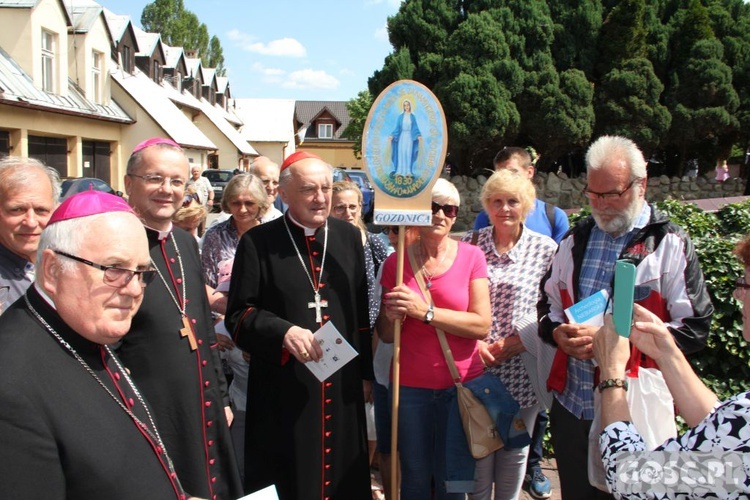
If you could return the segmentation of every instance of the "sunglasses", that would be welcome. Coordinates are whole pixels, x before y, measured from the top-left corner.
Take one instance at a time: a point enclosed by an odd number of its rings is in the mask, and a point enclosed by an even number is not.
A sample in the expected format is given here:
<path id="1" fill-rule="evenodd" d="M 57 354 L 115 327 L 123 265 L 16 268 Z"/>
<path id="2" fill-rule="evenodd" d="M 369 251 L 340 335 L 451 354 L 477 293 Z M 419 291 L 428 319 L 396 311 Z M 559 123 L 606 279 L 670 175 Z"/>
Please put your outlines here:
<path id="1" fill-rule="evenodd" d="M 441 205 L 433 201 L 431 207 L 432 213 L 436 215 L 438 211 L 442 210 L 445 216 L 451 218 L 456 217 L 458 213 L 459 207 L 456 205 L 447 204 Z"/>
<path id="2" fill-rule="evenodd" d="M 387 235 L 391 233 L 395 235 L 398 235 L 399 231 L 399 226 L 389 226 L 391 227 L 386 227 L 383 231 L 383 233 Z"/>

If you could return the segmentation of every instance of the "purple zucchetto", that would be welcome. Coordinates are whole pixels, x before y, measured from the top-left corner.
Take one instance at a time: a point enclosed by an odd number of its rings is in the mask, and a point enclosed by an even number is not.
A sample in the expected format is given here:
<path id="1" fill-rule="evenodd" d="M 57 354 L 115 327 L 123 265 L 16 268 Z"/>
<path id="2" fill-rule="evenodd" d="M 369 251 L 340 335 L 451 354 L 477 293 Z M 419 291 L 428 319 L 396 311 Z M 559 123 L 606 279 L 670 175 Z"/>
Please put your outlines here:
<path id="1" fill-rule="evenodd" d="M 181 146 L 171 139 L 159 137 L 155 137 L 146 140 L 140 143 L 134 148 L 133 153 L 134 154 L 142 150 L 155 145 L 163 144 L 175 147 L 181 149 Z"/>
<path id="2" fill-rule="evenodd" d="M 130 205 L 121 197 L 114 195 L 91 189 L 74 195 L 62 202 L 53 213 L 48 222 L 47 226 L 54 224 L 54 223 L 88 216 L 114 212 L 124 212 L 135 213 Z"/>

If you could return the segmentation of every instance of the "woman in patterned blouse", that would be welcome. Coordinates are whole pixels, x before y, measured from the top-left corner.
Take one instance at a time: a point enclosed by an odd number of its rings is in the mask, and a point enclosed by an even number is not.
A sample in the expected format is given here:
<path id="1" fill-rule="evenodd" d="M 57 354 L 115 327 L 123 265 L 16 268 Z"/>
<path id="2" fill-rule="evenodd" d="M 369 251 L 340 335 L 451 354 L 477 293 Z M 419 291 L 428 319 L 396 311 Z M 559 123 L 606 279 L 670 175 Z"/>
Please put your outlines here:
<path id="1" fill-rule="evenodd" d="M 629 339 L 642 352 L 656 361 L 674 398 L 675 405 L 690 428 L 685 434 L 668 440 L 653 451 L 646 451 L 643 439 L 631 422 L 627 399 L 627 388 L 615 383 L 602 385 L 611 386 L 600 389 L 602 398 L 602 430 L 600 444 L 608 486 L 616 498 L 749 498 L 750 488 L 750 392 L 740 393 L 721 403 L 694 372 L 662 321 L 646 309 L 635 305 L 633 325 Z M 630 356 L 630 341 L 616 334 L 609 314 L 605 319 L 605 325 L 597 334 L 594 341 L 594 354 L 600 368 L 601 381 L 625 379 L 625 366 Z M 746 237 L 735 247 L 734 252 L 745 266 L 743 277 L 737 279 L 734 297 L 742 303 L 744 340 L 750 341 L 750 297 L 746 297 L 750 275 L 750 237 Z"/>
<path id="2" fill-rule="evenodd" d="M 528 429 L 532 429 L 539 406 L 530 379 L 520 355 L 526 349 L 522 341 L 522 329 L 524 338 L 535 338 L 537 321 L 536 304 L 539 298 L 539 284 L 550 265 L 557 247 L 555 241 L 526 227 L 524 222 L 535 203 L 535 189 L 530 179 L 511 170 L 503 169 L 494 173 L 486 182 L 481 193 L 481 199 L 492 225 L 477 232 L 465 234 L 464 241 L 476 241 L 476 245 L 483 250 L 487 261 L 492 312 L 492 323 L 487 343 L 480 351 L 488 371 L 500 378 L 521 407 L 521 415 Z M 494 486 L 494 500 L 518 498 L 522 486 L 529 446 L 519 449 L 504 448 L 478 461 L 474 491 L 468 496 L 472 500 L 490 500 Z"/>

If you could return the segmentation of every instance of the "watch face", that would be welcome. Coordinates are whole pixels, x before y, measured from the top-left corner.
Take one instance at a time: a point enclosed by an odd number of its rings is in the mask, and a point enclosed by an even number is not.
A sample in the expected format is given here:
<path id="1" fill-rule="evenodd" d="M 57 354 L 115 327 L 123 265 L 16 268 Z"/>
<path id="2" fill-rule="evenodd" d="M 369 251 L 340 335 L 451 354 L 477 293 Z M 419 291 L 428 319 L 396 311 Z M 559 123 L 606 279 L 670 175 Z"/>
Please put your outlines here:
<path id="1" fill-rule="evenodd" d="M 431 309 L 429 309 L 426 314 L 425 317 L 424 322 L 427 323 L 431 322 L 433 319 L 434 315 L 434 311 Z"/>

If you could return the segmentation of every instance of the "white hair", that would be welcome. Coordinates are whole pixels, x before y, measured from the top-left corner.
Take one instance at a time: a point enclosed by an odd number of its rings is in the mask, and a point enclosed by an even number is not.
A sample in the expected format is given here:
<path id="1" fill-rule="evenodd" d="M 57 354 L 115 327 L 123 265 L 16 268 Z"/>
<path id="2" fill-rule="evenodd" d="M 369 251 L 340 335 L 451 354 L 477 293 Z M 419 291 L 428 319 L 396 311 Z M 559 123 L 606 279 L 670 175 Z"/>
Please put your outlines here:
<path id="1" fill-rule="evenodd" d="M 7 194 L 10 189 L 17 188 L 32 189 L 37 179 L 32 179 L 32 172 L 37 171 L 41 171 L 48 177 L 51 187 L 53 202 L 56 205 L 61 195 L 61 185 L 58 172 L 54 169 L 45 165 L 44 163 L 34 158 L 30 158 L 13 156 L 9 156 L 0 160 L 0 191 L 3 195 Z"/>
<path id="2" fill-rule="evenodd" d="M 41 277 L 42 255 L 44 250 L 48 249 L 61 251 L 73 255 L 77 255 L 84 245 L 84 241 L 88 235 L 89 228 L 97 218 L 106 216 L 109 214 L 99 214 L 90 216 L 66 220 L 54 223 L 46 227 L 41 234 L 36 256 L 36 270 L 37 268 L 36 280 L 39 281 Z M 71 269 L 75 263 L 69 259 L 61 259 L 61 269 L 66 270 Z"/>
<path id="3" fill-rule="evenodd" d="M 602 169 L 605 163 L 614 159 L 620 159 L 624 160 L 630 171 L 631 180 L 647 178 L 646 161 L 641 151 L 633 141 L 627 138 L 619 136 L 611 136 L 605 135 L 596 140 L 589 148 L 586 154 L 586 159 L 587 171 L 596 171 Z"/>
<path id="4" fill-rule="evenodd" d="M 438 178 L 432 189 L 432 197 L 433 199 L 443 203 L 448 202 L 457 206 L 460 206 L 460 195 L 457 188 L 449 181 L 443 178 Z"/>

